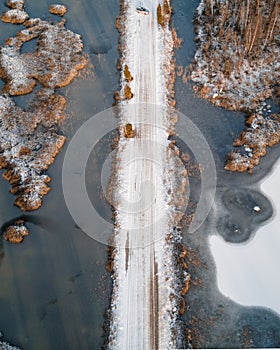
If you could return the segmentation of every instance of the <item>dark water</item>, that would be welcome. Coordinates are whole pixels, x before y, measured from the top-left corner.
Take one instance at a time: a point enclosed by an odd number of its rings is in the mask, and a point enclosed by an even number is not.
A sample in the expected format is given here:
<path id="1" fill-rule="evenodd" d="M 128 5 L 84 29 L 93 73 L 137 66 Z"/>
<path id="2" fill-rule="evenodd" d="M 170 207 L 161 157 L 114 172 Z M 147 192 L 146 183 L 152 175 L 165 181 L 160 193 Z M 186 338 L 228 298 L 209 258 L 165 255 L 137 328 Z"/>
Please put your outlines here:
<path id="1" fill-rule="evenodd" d="M 67 210 L 62 194 L 61 172 L 66 146 L 48 171 L 52 178 L 51 191 L 45 198 L 43 207 L 33 213 L 25 214 L 30 234 L 21 245 L 13 245 L 0 241 L 0 327 L 5 339 L 28 350 L 71 349 L 100 349 L 102 344 L 104 313 L 108 306 L 111 284 L 109 276 L 105 270 L 106 247 L 91 239 L 79 230 Z M 202 262 L 199 268 L 190 264 L 191 275 L 202 280 L 203 287 L 192 286 L 187 298 L 188 312 L 183 316 L 189 328 L 196 329 L 194 344 L 209 348 L 242 347 L 246 326 L 252 334 L 254 346 L 280 346 L 280 319 L 272 312 L 259 308 L 244 308 L 222 296 L 217 289 L 215 281 L 215 267 L 209 249 L 207 239 L 210 232 L 208 224 L 214 225 L 210 214 L 208 223 L 194 234 L 185 236 L 186 244 L 199 252 Z M 118 34 L 115 28 L 115 18 L 118 13 L 119 0 L 73 1 L 63 1 L 69 8 L 66 16 L 68 28 L 82 35 L 86 51 L 94 67 L 94 77 L 77 78 L 70 86 L 60 90 L 68 99 L 68 110 L 71 116 L 64 124 L 62 129 L 69 140 L 78 128 L 94 114 L 110 107 L 113 102 L 113 92 L 119 87 L 118 76 L 115 66 L 118 55 L 117 46 Z M 239 193 L 229 191 L 237 185 L 245 189 L 242 193 L 244 205 L 256 197 L 267 209 L 265 219 L 273 215 L 270 203 L 259 193 L 255 183 L 265 175 L 278 157 L 279 146 L 269 150 L 267 156 L 253 175 L 228 173 L 223 170 L 224 157 L 231 149 L 232 142 L 244 127 L 244 114 L 211 107 L 209 103 L 195 97 L 190 85 L 184 85 L 179 77 L 176 82 L 177 109 L 192 119 L 207 139 L 215 159 L 218 177 L 217 202 L 226 207 L 239 219 L 238 211 L 244 210 L 231 204 Z M 199 1 L 173 0 L 174 13 L 173 23 L 184 43 L 176 53 L 176 64 L 184 66 L 191 63 L 194 51 L 192 18 Z M 8 191 L 11 186 L 1 179 L 0 194 L 0 226 L 23 214 L 13 206 L 13 197 Z M 50 1 L 26 0 L 26 8 L 32 17 L 57 18 L 47 13 Z M 246 240 L 260 223 L 248 215 L 243 215 L 242 227 L 246 228 Z M 0 23 L 1 43 L 19 28 L 12 25 Z M 89 170 L 93 175 L 93 184 L 97 187 L 102 157 L 97 162 L 92 161 Z M 227 235 L 221 216 L 217 224 L 221 233 Z M 194 327 L 188 324 L 196 314 L 200 321 Z M 99 209 L 109 216 L 108 207 L 103 203 Z M 17 98 L 19 104 L 25 106 L 27 98 Z M 92 190 L 92 200 L 96 200 L 96 192 Z M 31 44 L 23 49 L 27 51 L 33 49 Z M 98 231 L 98 224 L 93 222 L 93 228 Z"/>
<path id="2" fill-rule="evenodd" d="M 69 214 L 63 198 L 61 178 L 62 165 L 66 146 L 47 173 L 52 177 L 51 192 L 45 197 L 44 204 L 37 212 L 24 214 L 30 234 L 21 245 L 13 245 L 0 240 L 0 329 L 4 335 L 4 339 L 24 349 L 48 350 L 53 349 L 100 349 L 103 342 L 102 336 L 104 319 L 103 315 L 108 307 L 111 284 L 110 277 L 105 268 L 107 253 L 106 246 L 98 243 L 81 232 Z M 118 54 L 117 49 L 118 34 L 115 28 L 115 21 L 119 8 L 118 1 L 63 1 L 68 8 L 66 27 L 82 35 L 86 50 L 94 67 L 94 76 L 75 80 L 69 87 L 59 90 L 68 96 L 68 110 L 71 116 L 63 125 L 63 131 L 69 139 L 80 125 L 95 113 L 111 107 L 113 100 L 113 92 L 118 88 L 118 74 L 115 67 Z M 19 209 L 13 206 L 14 197 L 9 193 L 9 184 L 1 179 L 0 194 L 0 226 L 22 215 Z M 48 14 L 48 7 L 53 1 L 26 1 L 26 7 L 31 17 L 51 18 L 59 20 L 59 18 Z M 0 35 L 1 43 L 8 37 L 14 35 L 21 26 L 6 25 L 0 22 Z M 26 106 L 30 96 L 16 98 L 18 105 Z M 31 42 L 22 49 L 26 52 L 33 50 L 35 43 Z M 91 171 L 98 173 L 98 164 L 92 164 Z M 93 222 L 94 231 L 99 227 Z M 5 9 L 2 2 L 0 10 Z"/>
<path id="3" fill-rule="evenodd" d="M 254 171 L 252 175 L 226 172 L 223 168 L 226 154 L 232 149 L 232 142 L 244 128 L 245 114 L 229 111 L 211 106 L 208 102 L 197 98 L 192 92 L 191 83 L 187 85 L 183 84 L 181 79 L 177 78 L 175 86 L 177 109 L 192 119 L 206 138 L 213 153 L 216 165 L 217 177 L 217 187 L 215 204 L 217 213 L 211 213 L 201 228 L 194 233 L 184 233 L 184 243 L 197 254 L 199 264 L 189 259 L 188 264 L 192 279 L 191 287 L 186 297 L 187 311 L 182 318 L 186 324 L 186 328 L 191 330 L 193 338 L 192 343 L 195 348 L 241 348 L 280 347 L 280 320 L 279 315 L 265 308 L 245 307 L 239 305 L 222 295 L 218 290 L 216 282 L 216 268 L 209 248 L 208 237 L 216 231 L 227 241 L 234 243 L 240 243 L 245 242 L 252 238 L 257 228 L 266 220 L 272 217 L 273 209 L 269 200 L 260 192 L 257 182 L 267 174 L 279 156 L 280 145 L 268 149 L 267 156 L 261 159 L 261 163 Z M 174 11 L 173 22 L 179 37 L 185 38 L 182 47 L 176 52 L 176 64 L 184 66 L 192 62 L 194 51 L 192 17 L 199 1 L 193 1 L 173 0 Z M 262 209 L 262 216 L 257 216 L 251 208 L 255 205 L 259 205 Z M 272 266 L 276 274 L 280 267 Z"/>

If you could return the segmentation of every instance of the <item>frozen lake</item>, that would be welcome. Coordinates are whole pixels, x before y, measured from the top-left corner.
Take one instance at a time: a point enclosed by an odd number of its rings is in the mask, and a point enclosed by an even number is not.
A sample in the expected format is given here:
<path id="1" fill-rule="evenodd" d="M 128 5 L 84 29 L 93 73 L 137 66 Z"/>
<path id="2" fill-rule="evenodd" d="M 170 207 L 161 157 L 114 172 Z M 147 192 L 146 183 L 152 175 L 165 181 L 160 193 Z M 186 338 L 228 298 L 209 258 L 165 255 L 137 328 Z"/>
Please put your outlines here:
<path id="1" fill-rule="evenodd" d="M 279 301 L 280 289 L 280 281 L 277 277 L 280 266 L 280 257 L 279 253 L 280 241 L 280 188 L 279 184 L 280 172 L 280 162 L 278 161 L 271 174 L 268 175 L 260 184 L 261 191 L 270 199 L 274 207 L 274 215 L 270 222 L 261 226 L 256 233 L 253 239 L 247 243 L 239 245 L 226 243 L 221 237 L 213 235 L 209 238 L 211 249 L 217 268 L 217 280 L 220 291 L 226 296 L 243 305 L 250 306 L 261 306 L 269 308 L 280 314 L 280 305 Z M 255 210 L 263 210 L 256 206 Z"/>

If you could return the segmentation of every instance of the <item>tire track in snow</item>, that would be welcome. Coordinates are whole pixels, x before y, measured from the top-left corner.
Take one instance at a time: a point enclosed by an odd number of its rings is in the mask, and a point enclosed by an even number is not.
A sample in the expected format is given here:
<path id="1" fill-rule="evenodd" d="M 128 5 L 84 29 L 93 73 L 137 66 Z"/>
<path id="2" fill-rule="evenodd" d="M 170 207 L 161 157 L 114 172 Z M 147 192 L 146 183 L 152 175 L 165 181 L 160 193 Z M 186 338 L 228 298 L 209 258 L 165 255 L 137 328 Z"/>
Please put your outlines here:
<path id="1" fill-rule="evenodd" d="M 165 237 L 171 231 L 170 220 L 172 209 L 168 202 L 168 181 L 164 167 L 167 155 L 169 122 L 166 113 L 168 105 L 167 90 L 168 76 L 172 68 L 173 45 L 171 32 L 168 27 L 162 29 L 157 22 L 157 7 L 159 3 L 163 6 L 163 1 L 142 1 L 141 5 L 149 10 L 149 15 L 140 14 L 135 11 L 140 2 L 133 0 L 124 0 L 123 24 L 124 28 L 122 34 L 125 45 L 122 55 L 122 72 L 126 63 L 133 78 L 129 84 L 134 96 L 130 101 L 122 102 L 119 106 L 121 127 L 130 122 L 135 127 L 136 133 L 134 138 L 128 140 L 122 135 L 119 142 L 118 157 L 118 184 L 114 194 L 120 199 L 116 209 L 117 215 L 115 232 L 114 283 L 111 310 L 111 318 L 109 342 L 109 349 L 166 349 L 175 347 L 171 330 L 174 325 L 174 303 L 171 299 L 172 284 L 176 278 L 172 270 L 172 249 L 168 248 Z M 123 88 L 127 83 L 122 79 Z M 125 95 L 122 89 L 121 96 Z"/>

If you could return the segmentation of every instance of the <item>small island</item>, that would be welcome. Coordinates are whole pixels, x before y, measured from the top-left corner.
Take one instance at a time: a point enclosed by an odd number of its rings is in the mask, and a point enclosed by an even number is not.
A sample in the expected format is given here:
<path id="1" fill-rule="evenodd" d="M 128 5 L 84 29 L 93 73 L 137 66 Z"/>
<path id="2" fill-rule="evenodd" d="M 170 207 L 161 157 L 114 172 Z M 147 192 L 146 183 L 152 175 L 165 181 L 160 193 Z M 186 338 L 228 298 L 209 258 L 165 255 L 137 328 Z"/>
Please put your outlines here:
<path id="1" fill-rule="evenodd" d="M 0 49 L 0 78 L 5 82 L 0 99 L 0 108 L 1 120 L 0 131 L 1 135 L 0 144 L 0 168 L 6 169 L 3 176 L 12 186 L 11 192 L 16 196 L 15 203 L 22 211 L 37 210 L 42 204 L 42 198 L 50 191 L 49 183 L 51 179 L 45 172 L 53 162 L 65 142 L 65 137 L 58 132 L 58 126 L 66 117 L 65 111 L 66 103 L 66 98 L 57 93 L 58 88 L 68 85 L 77 76 L 78 72 L 86 66 L 87 62 L 83 54 L 83 45 L 81 36 L 65 28 L 65 21 L 53 23 L 37 18 L 31 18 L 27 15 L 22 17 L 24 2 L 20 1 L 8 1 L 7 5 L 12 9 L 3 13 L 2 20 L 6 22 L 9 16 L 11 23 L 23 23 L 26 28 L 17 32 L 15 36 L 7 39 L 4 45 Z M 32 93 L 37 85 L 40 87 L 34 92 L 30 104 L 24 109 L 18 106 L 12 97 Z M 25 43 L 37 38 L 37 43 L 33 52 L 22 53 L 21 50 Z M 63 10 L 60 14 L 66 11 L 66 6 L 54 4 L 52 8 Z M 10 16 L 12 10 L 15 15 Z"/>

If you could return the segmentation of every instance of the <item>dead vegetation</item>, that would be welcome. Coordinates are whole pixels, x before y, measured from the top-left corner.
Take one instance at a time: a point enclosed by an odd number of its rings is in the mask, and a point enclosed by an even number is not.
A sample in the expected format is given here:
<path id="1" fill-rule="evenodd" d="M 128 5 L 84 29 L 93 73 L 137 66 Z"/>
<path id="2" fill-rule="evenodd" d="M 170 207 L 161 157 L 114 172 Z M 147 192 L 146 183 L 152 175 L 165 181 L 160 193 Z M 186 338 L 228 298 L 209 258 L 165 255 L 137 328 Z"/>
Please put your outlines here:
<path id="1" fill-rule="evenodd" d="M 189 290 L 191 281 L 191 278 L 189 274 L 186 279 L 185 284 L 181 292 L 182 297 L 183 296 L 186 295 Z"/>
<path id="2" fill-rule="evenodd" d="M 7 0 L 6 5 L 6 6 L 10 8 L 9 10 L 3 12 L 1 16 L 1 20 L 6 23 L 19 24 L 21 24 L 25 22 L 29 17 L 29 15 L 24 10 L 24 0 Z"/>
<path id="3" fill-rule="evenodd" d="M 124 71 L 125 81 L 127 82 L 131 82 L 133 79 L 133 77 L 132 77 L 128 67 L 126 63 L 124 67 Z"/>
<path id="4" fill-rule="evenodd" d="M 181 302 L 179 310 L 179 315 L 183 315 L 185 313 L 186 307 L 186 303 L 184 298 L 181 298 Z"/>
<path id="5" fill-rule="evenodd" d="M 42 199 L 50 190 L 49 183 L 51 178 L 44 173 L 52 163 L 62 147 L 65 141 L 65 137 L 56 133 L 54 127 L 58 124 L 60 120 L 65 118 L 64 112 L 66 101 L 64 97 L 54 94 L 49 90 L 40 90 L 35 94 L 34 99 L 26 110 L 24 110 L 16 105 L 10 97 L 6 96 L 0 96 L 1 135 L 0 142 L 0 169 L 7 169 L 2 175 L 12 186 L 10 192 L 16 196 L 15 205 L 19 206 L 23 211 L 38 209 L 42 203 Z"/>
<path id="6" fill-rule="evenodd" d="M 124 99 L 128 100 L 132 99 L 134 95 L 133 94 L 129 85 L 126 84 L 124 87 Z"/>
<path id="7" fill-rule="evenodd" d="M 247 326 L 243 326 L 242 328 L 243 331 L 241 335 L 242 337 L 242 348 L 245 349 L 252 348 L 253 342 L 253 333 L 251 329 Z"/>
<path id="8" fill-rule="evenodd" d="M 253 168 L 259 163 L 260 157 L 266 155 L 266 147 L 278 143 L 280 139 L 279 134 L 280 123 L 279 116 L 273 115 L 264 117 L 256 111 L 265 100 L 275 95 L 279 87 L 280 71 L 279 59 L 280 49 L 280 4 L 278 0 L 232 0 L 228 1 L 216 0 L 201 0 L 195 20 L 197 49 L 190 79 L 195 83 L 194 89 L 202 97 L 208 99 L 213 105 L 233 110 L 242 110 L 252 115 L 247 121 L 247 127 L 233 145 L 240 148 L 231 152 L 227 158 L 225 169 L 232 171 L 247 171 L 251 173 Z"/>
<path id="9" fill-rule="evenodd" d="M 234 142 L 233 146 L 237 147 L 237 149 L 228 154 L 225 168 L 226 170 L 242 172 L 247 171 L 251 174 L 254 167 L 259 164 L 260 158 L 266 155 L 266 150 L 267 146 L 272 146 L 276 144 L 280 141 L 280 114 L 274 114 L 266 117 L 259 114 L 253 114 L 246 121 L 247 128 L 242 133 Z"/>
<path id="10" fill-rule="evenodd" d="M 105 265 L 106 270 L 110 273 L 112 273 L 114 268 L 114 259 L 116 254 L 115 249 L 113 246 L 109 245 L 108 244 L 107 253 L 107 257 L 108 255 L 106 266 Z"/>
<path id="11" fill-rule="evenodd" d="M 60 15 L 58 16 L 63 16 L 67 11 L 67 10 L 66 6 L 58 4 L 53 4 L 49 6 L 49 11 L 51 14 Z"/>
<path id="12" fill-rule="evenodd" d="M 127 138 L 133 138 L 135 134 L 135 132 L 134 132 L 132 124 L 129 123 L 125 125 L 124 130 L 124 136 Z"/>
<path id="13" fill-rule="evenodd" d="M 195 20 L 197 48 L 192 75 L 192 80 L 196 83 L 195 89 L 202 97 L 210 100 L 214 105 L 236 110 L 254 111 L 260 100 L 271 97 L 274 85 L 279 83 L 280 71 L 278 60 L 280 49 L 280 33 L 279 0 L 233 0 L 227 1 L 215 0 L 202 0 L 198 8 Z"/>
<path id="14" fill-rule="evenodd" d="M 180 48 L 183 42 L 183 39 L 178 37 L 177 32 L 174 27 L 173 29 L 172 27 L 171 32 L 172 30 L 173 44 L 175 49 L 176 49 Z"/>
<path id="15" fill-rule="evenodd" d="M 163 27 L 164 25 L 162 10 L 161 6 L 162 5 L 158 4 L 157 11 L 157 20 L 159 25 Z"/>
<path id="16" fill-rule="evenodd" d="M 54 24 L 37 18 L 25 20 L 24 24 L 26 28 L 17 32 L 15 36 L 7 39 L 0 49 L 0 78 L 5 82 L 2 91 L 5 94 L 0 96 L 0 169 L 6 169 L 2 176 L 12 185 L 11 193 L 16 195 L 15 204 L 22 210 L 36 210 L 41 206 L 43 197 L 49 192 L 50 177 L 44 173 L 52 163 L 65 142 L 65 137 L 58 134 L 58 125 L 65 117 L 66 99 L 53 91 L 62 86 L 68 85 L 77 74 L 79 70 L 85 67 L 87 61 L 82 54 L 83 44 L 80 36 L 65 28 L 64 21 Z M 41 84 L 40 88 L 35 93 L 28 106 L 24 109 L 18 106 L 10 96 L 16 96 L 31 93 L 37 84 Z M 37 38 L 37 45 L 33 52 L 22 53 L 21 50 L 24 43 Z M 22 0 L 9 0 L 6 5 L 18 11 L 23 9 L 24 4 Z"/>
<path id="17" fill-rule="evenodd" d="M 45 87 L 53 89 L 68 85 L 77 75 L 79 70 L 83 69 L 88 61 L 81 55 L 83 47 L 81 37 L 77 34 L 72 32 L 64 27 L 64 21 L 54 24 L 38 19 L 33 20 L 29 20 L 25 22 L 26 29 L 19 31 L 14 38 L 7 39 L 4 46 L 0 50 L 0 78 L 4 80 L 5 84 L 3 88 L 3 92 L 15 96 L 30 93 L 39 81 Z M 27 42 L 38 37 L 37 49 L 33 52 L 21 53 L 21 49 L 25 42 Z"/>
<path id="18" fill-rule="evenodd" d="M 186 334 L 187 332 L 187 337 L 191 344 L 194 349 L 198 349 L 202 348 L 201 342 L 205 344 L 206 340 L 207 334 L 215 324 L 215 319 L 204 314 L 203 317 L 198 317 L 194 315 L 188 320 L 187 325 Z M 206 329 L 207 331 L 206 333 L 205 331 Z"/>
<path id="19" fill-rule="evenodd" d="M 170 21 L 172 13 L 172 9 L 170 5 L 168 0 L 164 0 L 163 8 L 160 4 L 159 4 L 157 8 L 157 20 L 159 25 L 164 28 L 164 27 L 168 25 Z"/>
<path id="20" fill-rule="evenodd" d="M 24 237 L 28 235 L 29 233 L 28 229 L 25 227 L 24 222 L 23 220 L 18 220 L 12 225 L 7 227 L 4 232 L 3 239 L 11 243 L 22 243 L 24 239 Z"/>
<path id="21" fill-rule="evenodd" d="M 24 7 L 24 0 L 7 0 L 6 3 L 7 7 L 12 8 L 10 9 L 15 9 L 22 10 Z"/>
<path id="22" fill-rule="evenodd" d="M 25 11 L 16 9 L 10 9 L 12 10 L 8 10 L 2 13 L 1 18 L 2 21 L 6 23 L 19 24 L 21 24 L 25 22 L 29 17 L 27 13 Z"/>

